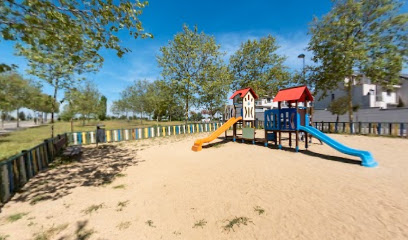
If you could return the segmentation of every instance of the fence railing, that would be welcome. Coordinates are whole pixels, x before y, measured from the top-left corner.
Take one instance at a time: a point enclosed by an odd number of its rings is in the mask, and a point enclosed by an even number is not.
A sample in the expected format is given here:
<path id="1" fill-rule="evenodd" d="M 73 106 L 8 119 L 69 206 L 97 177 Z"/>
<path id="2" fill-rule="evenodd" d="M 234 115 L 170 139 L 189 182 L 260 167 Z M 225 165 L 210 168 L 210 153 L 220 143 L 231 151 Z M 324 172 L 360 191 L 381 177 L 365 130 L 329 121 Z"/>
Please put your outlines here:
<path id="1" fill-rule="evenodd" d="M 8 159 L 0 162 L 0 199 L 3 204 L 10 199 L 12 195 L 20 189 L 33 177 L 48 166 L 54 159 L 57 153 L 54 147 L 54 143 L 62 138 L 67 138 L 67 134 L 62 134 L 53 138 L 47 139 L 40 144 L 28 150 L 24 150 L 19 154 L 15 155 Z"/>
<path id="2" fill-rule="evenodd" d="M 158 126 L 154 126 L 141 128 L 121 129 L 105 129 L 105 138 L 103 142 L 113 142 L 126 141 L 159 137 L 202 132 L 209 132 L 213 131 L 217 129 L 221 126 L 221 123 L 193 123 L 195 124 L 180 125 Z M 70 144 L 77 145 L 95 144 L 97 139 L 96 138 L 96 131 L 86 131 L 82 132 L 67 133 L 68 139 Z"/>
<path id="3" fill-rule="evenodd" d="M 370 135 L 388 136 L 399 137 L 408 137 L 408 123 L 372 122 L 355 122 L 351 124 L 348 122 L 314 122 L 313 126 L 323 132 L 328 133 L 345 133 L 349 134 Z M 257 124 L 258 129 L 264 129 L 264 121 L 258 121 Z"/>
<path id="4" fill-rule="evenodd" d="M 314 122 L 313 124 L 315 128 L 316 128 L 323 132 L 330 133 L 346 133 L 350 134 L 373 135 L 387 136 L 402 137 L 407 137 L 408 123 L 401 123 L 379 122 L 355 122 L 351 124 L 348 122 Z"/>

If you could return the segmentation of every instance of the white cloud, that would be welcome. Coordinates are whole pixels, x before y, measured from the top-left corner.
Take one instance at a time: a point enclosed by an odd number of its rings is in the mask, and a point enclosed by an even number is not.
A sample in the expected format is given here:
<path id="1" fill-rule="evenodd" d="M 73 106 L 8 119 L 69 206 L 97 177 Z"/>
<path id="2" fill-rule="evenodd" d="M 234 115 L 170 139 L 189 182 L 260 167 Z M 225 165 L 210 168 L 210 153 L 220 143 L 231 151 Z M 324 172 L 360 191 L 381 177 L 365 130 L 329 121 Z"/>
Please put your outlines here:
<path id="1" fill-rule="evenodd" d="M 280 47 L 277 52 L 281 55 L 288 57 L 285 62 L 288 67 L 292 70 L 297 70 L 302 68 L 302 60 L 297 57 L 298 55 L 302 53 L 306 55 L 306 65 L 310 63 L 311 53 L 305 50 L 307 46 L 309 39 L 306 33 L 302 32 L 296 32 L 296 33 L 287 35 L 277 34 L 271 31 L 261 30 L 263 31 L 239 32 L 223 33 L 215 35 L 217 41 L 221 46 L 221 51 L 226 53 L 224 60 L 227 61 L 231 55 L 237 51 L 242 43 L 248 40 L 259 39 L 270 34 L 276 38 L 277 43 Z"/>

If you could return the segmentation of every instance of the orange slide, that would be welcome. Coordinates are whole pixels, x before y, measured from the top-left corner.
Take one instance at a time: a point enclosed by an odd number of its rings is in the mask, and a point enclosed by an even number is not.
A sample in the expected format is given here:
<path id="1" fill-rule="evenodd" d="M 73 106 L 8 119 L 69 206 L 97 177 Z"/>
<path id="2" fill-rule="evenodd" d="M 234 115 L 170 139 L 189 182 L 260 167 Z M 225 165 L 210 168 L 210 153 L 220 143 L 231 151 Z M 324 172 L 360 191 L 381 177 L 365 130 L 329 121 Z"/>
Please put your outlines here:
<path id="1" fill-rule="evenodd" d="M 231 118 L 219 128 L 208 137 L 201 139 L 196 140 L 193 146 L 192 145 L 192 150 L 197 152 L 202 150 L 202 144 L 210 142 L 217 138 L 220 134 L 226 131 L 234 124 L 238 121 L 242 119 L 242 117 L 238 117 L 238 118 L 233 117 Z"/>

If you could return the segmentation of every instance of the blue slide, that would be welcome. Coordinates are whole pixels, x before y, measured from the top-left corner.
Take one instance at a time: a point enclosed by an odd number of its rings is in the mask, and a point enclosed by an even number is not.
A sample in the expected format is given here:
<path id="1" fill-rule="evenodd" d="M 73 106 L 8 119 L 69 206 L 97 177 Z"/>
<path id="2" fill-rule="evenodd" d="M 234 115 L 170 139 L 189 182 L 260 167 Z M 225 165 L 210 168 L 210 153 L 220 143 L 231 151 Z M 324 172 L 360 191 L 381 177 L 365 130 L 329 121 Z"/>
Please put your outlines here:
<path id="1" fill-rule="evenodd" d="M 374 167 L 378 166 L 378 164 L 374 159 L 370 152 L 366 151 L 359 150 L 348 147 L 342 144 L 331 138 L 317 129 L 311 126 L 299 126 L 299 130 L 304 131 L 312 135 L 328 145 L 333 148 L 345 154 L 360 157 L 362 161 L 362 165 L 366 167 Z"/>

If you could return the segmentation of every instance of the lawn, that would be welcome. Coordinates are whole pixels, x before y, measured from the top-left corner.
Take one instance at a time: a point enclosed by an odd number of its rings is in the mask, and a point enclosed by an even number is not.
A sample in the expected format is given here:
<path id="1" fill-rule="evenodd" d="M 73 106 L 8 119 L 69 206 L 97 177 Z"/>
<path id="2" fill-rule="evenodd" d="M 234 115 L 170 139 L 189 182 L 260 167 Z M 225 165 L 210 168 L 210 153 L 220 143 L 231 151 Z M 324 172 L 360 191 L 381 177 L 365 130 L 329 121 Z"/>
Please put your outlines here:
<path id="1" fill-rule="evenodd" d="M 4 160 L 13 155 L 17 154 L 23 150 L 28 149 L 42 142 L 43 140 L 51 137 L 51 124 L 47 124 L 36 127 L 30 128 L 4 135 L 0 135 L 0 161 Z M 74 131 L 91 131 L 95 130 L 97 124 L 104 124 L 106 129 L 134 128 L 139 127 L 152 126 L 157 124 L 162 125 L 168 125 L 183 124 L 180 121 L 166 122 L 147 121 L 133 120 L 128 121 L 124 120 L 112 120 L 108 121 L 91 121 L 83 125 L 82 121 L 74 122 Z M 57 122 L 55 125 L 55 134 L 57 134 L 71 131 L 71 126 L 69 122 Z"/>

